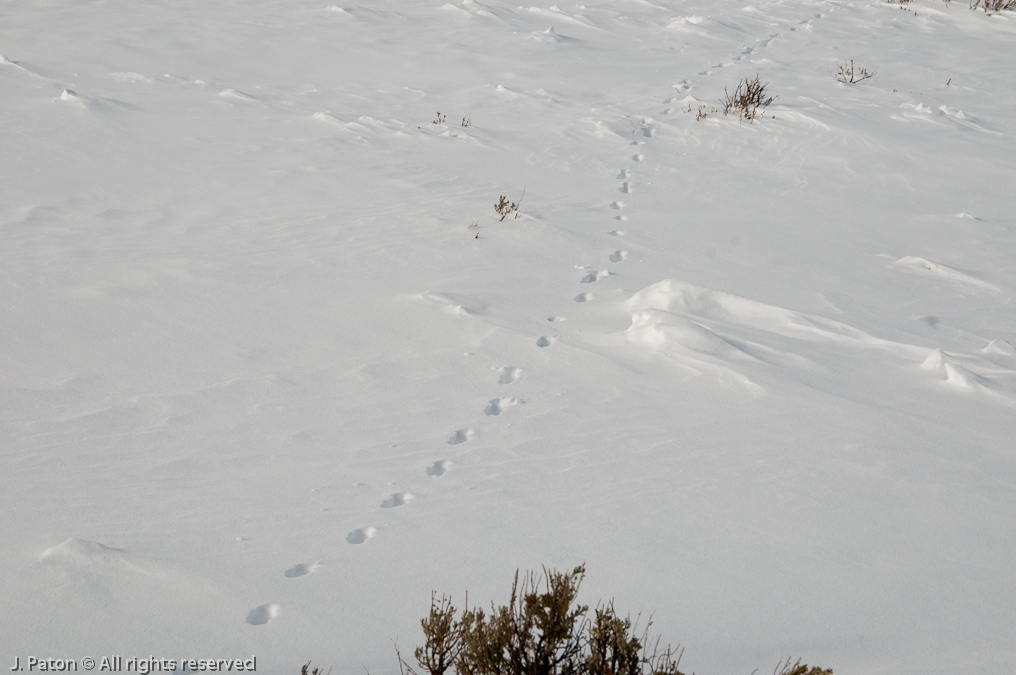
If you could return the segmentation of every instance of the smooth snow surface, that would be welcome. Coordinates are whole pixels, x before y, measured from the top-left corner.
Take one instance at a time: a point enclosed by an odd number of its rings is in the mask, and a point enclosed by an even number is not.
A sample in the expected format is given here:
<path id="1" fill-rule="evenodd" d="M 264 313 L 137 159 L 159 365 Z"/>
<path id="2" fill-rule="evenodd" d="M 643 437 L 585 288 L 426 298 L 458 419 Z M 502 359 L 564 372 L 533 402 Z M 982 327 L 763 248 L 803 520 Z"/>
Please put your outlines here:
<path id="1" fill-rule="evenodd" d="M 0 4 L 0 483 L 0 658 L 134 656 L 257 659 L 258 672 L 295 674 L 308 659 L 336 673 L 396 674 L 393 641 L 410 656 L 433 589 L 473 603 L 504 602 L 515 568 L 589 566 L 581 598 L 655 616 L 653 630 L 686 648 L 681 670 L 703 674 L 767 672 L 789 654 L 845 674 L 1016 673 L 1016 76 L 1016 13 L 969 11 L 966 1 L 896 4 L 823 0 L 593 0 L 519 5 L 495 0 L 165 2 L 8 0 Z M 714 111 L 725 92 L 757 74 L 777 98 L 753 124 Z M 847 59 L 878 74 L 853 86 L 832 77 Z M 502 220 L 492 207 L 502 195 L 520 205 Z"/>

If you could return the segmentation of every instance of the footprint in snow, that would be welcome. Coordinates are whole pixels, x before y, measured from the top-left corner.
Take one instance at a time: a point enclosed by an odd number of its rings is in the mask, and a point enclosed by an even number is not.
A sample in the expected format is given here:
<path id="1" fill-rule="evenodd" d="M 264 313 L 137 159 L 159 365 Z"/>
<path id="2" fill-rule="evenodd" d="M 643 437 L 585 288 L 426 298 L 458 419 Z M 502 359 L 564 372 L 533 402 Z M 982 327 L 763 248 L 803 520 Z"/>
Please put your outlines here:
<path id="1" fill-rule="evenodd" d="M 625 202 L 619 201 L 615 201 L 610 204 L 610 208 L 617 210 L 623 209 L 627 205 Z"/>
<path id="2" fill-rule="evenodd" d="M 490 400 L 484 412 L 488 416 L 499 416 L 506 408 L 518 405 L 521 401 L 514 397 L 506 397 L 504 398 L 498 398 Z"/>
<path id="3" fill-rule="evenodd" d="M 285 577 L 290 578 L 295 578 L 304 576 L 313 573 L 321 565 L 318 563 L 301 563 L 295 565 L 284 572 Z"/>
<path id="4" fill-rule="evenodd" d="M 475 434 L 474 430 L 468 428 L 466 429 L 457 430 L 448 438 L 447 443 L 453 445 L 464 443 L 471 439 Z"/>
<path id="5" fill-rule="evenodd" d="M 580 281 L 580 283 L 593 283 L 604 277 L 613 275 L 613 273 L 607 270 L 603 270 L 596 272 L 590 272 L 585 275 Z"/>
<path id="6" fill-rule="evenodd" d="M 584 303 L 593 300 L 594 296 L 592 293 L 582 293 L 574 297 L 574 302 Z"/>
<path id="7" fill-rule="evenodd" d="M 410 493 L 407 492 L 403 493 L 394 493 L 383 502 L 380 506 L 385 509 L 394 508 L 404 505 L 413 499 L 415 497 Z"/>
<path id="8" fill-rule="evenodd" d="M 629 176 L 629 172 L 625 169 L 621 169 L 617 177 L 615 178 L 620 179 L 627 179 Z"/>
<path id="9" fill-rule="evenodd" d="M 555 338 L 547 336 L 541 336 L 536 343 L 537 346 L 542 348 L 547 347 L 554 343 L 556 341 Z"/>
<path id="10" fill-rule="evenodd" d="M 376 535 L 377 531 L 375 527 L 366 527 L 364 528 L 359 528 L 348 533 L 346 539 L 347 542 L 351 544 L 361 544 L 365 542 Z"/>
<path id="11" fill-rule="evenodd" d="M 616 250 L 611 254 L 609 256 L 609 260 L 614 263 L 618 263 L 623 261 L 628 255 L 628 251 L 622 250 Z"/>
<path id="12" fill-rule="evenodd" d="M 630 183 L 626 181 L 617 189 L 623 193 L 629 194 L 633 192 L 632 187 Z"/>
<path id="13" fill-rule="evenodd" d="M 433 478 L 441 477 L 449 470 L 453 463 L 447 460 L 440 460 L 434 462 L 431 466 L 426 468 L 427 475 Z"/>
<path id="14" fill-rule="evenodd" d="M 251 610 L 246 617 L 246 623 L 254 626 L 265 625 L 279 615 L 281 609 L 279 605 L 274 603 L 268 603 L 259 606 Z"/>
<path id="15" fill-rule="evenodd" d="M 504 366 L 499 369 L 500 375 L 498 382 L 501 384 L 510 384 L 516 381 L 522 373 L 521 369 L 510 366 Z"/>

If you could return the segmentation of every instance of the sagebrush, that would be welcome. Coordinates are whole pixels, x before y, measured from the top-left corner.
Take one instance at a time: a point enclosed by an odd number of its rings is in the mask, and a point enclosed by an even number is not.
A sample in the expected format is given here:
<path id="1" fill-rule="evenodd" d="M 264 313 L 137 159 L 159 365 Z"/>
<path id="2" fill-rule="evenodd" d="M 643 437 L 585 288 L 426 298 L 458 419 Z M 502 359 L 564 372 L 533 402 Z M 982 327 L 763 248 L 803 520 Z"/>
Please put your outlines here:
<path id="1" fill-rule="evenodd" d="M 508 604 L 499 606 L 492 603 L 488 610 L 466 606 L 460 613 L 449 596 L 432 594 L 430 612 L 421 622 L 425 642 L 413 652 L 417 666 L 407 663 L 396 647 L 398 661 L 403 675 L 620 675 L 682 675 L 679 665 L 683 651 L 680 647 L 660 647 L 660 638 L 650 639 L 651 618 L 641 630 L 638 618 L 618 615 L 612 602 L 601 603 L 592 609 L 576 602 L 586 566 L 579 566 L 568 572 L 543 569 L 542 575 L 531 572 L 522 576 L 516 571 Z M 777 666 L 777 675 L 832 675 L 832 670 L 810 667 L 788 659 Z"/>

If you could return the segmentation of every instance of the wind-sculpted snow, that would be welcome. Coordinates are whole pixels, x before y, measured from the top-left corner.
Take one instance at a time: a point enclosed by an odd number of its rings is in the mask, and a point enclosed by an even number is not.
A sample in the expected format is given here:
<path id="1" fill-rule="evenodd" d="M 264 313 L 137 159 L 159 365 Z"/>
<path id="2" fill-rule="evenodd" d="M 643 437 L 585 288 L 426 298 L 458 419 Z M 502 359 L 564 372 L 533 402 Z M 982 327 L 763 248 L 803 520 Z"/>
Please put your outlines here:
<path id="1" fill-rule="evenodd" d="M 935 263 L 916 256 L 904 256 L 894 263 L 897 267 L 919 274 L 932 276 L 999 292 L 998 288 L 992 284 L 984 282 L 969 275 L 958 271 L 940 263 Z"/>
<path id="2" fill-rule="evenodd" d="M 1004 354 L 1004 341 L 994 341 L 979 354 L 946 354 L 940 349 L 929 351 L 917 345 L 904 344 L 874 337 L 843 323 L 671 279 L 654 284 L 633 295 L 625 305 L 632 313 L 632 324 L 625 332 L 626 340 L 668 357 L 675 364 L 697 373 L 714 372 L 722 382 L 739 381 L 749 390 L 761 394 L 765 389 L 761 382 L 784 379 L 789 375 L 801 381 L 809 381 L 808 371 L 823 371 L 819 387 L 829 387 L 843 363 L 850 363 L 850 370 L 862 372 L 876 364 L 881 376 L 894 373 L 900 378 L 914 377 L 914 363 L 935 373 L 953 391 L 987 393 L 994 401 L 1009 404 L 1016 402 L 1016 370 L 997 366 L 982 355 L 991 353 Z M 872 355 L 873 350 L 883 354 L 879 358 Z"/>
<path id="3" fill-rule="evenodd" d="M 719 291 L 699 287 L 677 280 L 664 280 L 637 293 L 627 303 L 628 308 L 636 311 L 648 309 L 690 315 L 723 325 L 742 327 L 749 331 L 760 331 L 801 340 L 838 343 L 851 345 L 892 348 L 892 343 L 877 339 L 845 324 L 820 317 L 793 311 Z"/>
<path id="4" fill-rule="evenodd" d="M 44 562 L 76 570 L 90 570 L 101 575 L 113 573 L 115 570 L 141 572 L 138 568 L 130 563 L 122 550 L 112 548 L 97 542 L 72 537 L 64 542 L 46 549 L 39 558 Z"/>
<path id="5" fill-rule="evenodd" d="M 665 354 L 677 364 L 694 373 L 714 373 L 720 382 L 735 381 L 752 394 L 764 394 L 764 388 L 738 372 L 738 368 L 728 365 L 732 361 L 754 357 L 700 324 L 670 312 L 653 309 L 645 309 L 632 313 L 632 324 L 625 333 L 627 340 Z"/>

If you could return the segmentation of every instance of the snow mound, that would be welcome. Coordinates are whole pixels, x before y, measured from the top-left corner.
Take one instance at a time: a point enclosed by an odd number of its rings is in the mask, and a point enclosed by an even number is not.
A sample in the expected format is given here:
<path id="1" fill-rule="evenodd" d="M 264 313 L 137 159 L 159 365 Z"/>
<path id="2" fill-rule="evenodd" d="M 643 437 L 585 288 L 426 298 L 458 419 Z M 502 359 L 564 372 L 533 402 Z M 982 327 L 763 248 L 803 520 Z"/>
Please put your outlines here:
<path id="1" fill-rule="evenodd" d="M 574 44 L 581 41 L 576 38 L 560 34 L 556 32 L 552 25 L 543 31 L 531 34 L 529 38 L 551 44 Z"/>
<path id="2" fill-rule="evenodd" d="M 630 341 L 639 343 L 654 349 L 678 348 L 697 353 L 725 359 L 744 358 L 754 358 L 745 352 L 707 328 L 699 324 L 673 313 L 654 309 L 648 309 L 632 313 L 632 324 L 626 331 Z"/>
<path id="3" fill-rule="evenodd" d="M 104 545 L 99 542 L 71 537 L 65 541 L 47 549 L 40 555 L 40 560 L 47 563 L 82 569 L 88 568 L 95 570 L 110 569 L 128 567 L 135 569 L 133 565 L 126 562 L 124 551 Z"/>
<path id="4" fill-rule="evenodd" d="M 968 356 L 958 354 L 946 353 L 939 347 L 930 352 L 921 364 L 922 368 L 933 372 L 942 383 L 953 391 L 962 392 L 987 394 L 994 398 L 1000 398 L 1012 404 L 1013 377 L 1016 371 L 995 368 L 992 364 L 972 355 Z"/>
<path id="5" fill-rule="evenodd" d="M 256 97 L 236 89 L 232 88 L 229 88 L 219 92 L 218 96 L 225 99 L 247 102 L 253 102 L 258 100 Z"/>
<path id="6" fill-rule="evenodd" d="M 981 350 L 981 353 L 988 355 L 997 355 L 1007 357 L 1016 361 L 1016 350 L 1007 340 L 995 339 L 989 342 L 988 346 Z"/>
<path id="7" fill-rule="evenodd" d="M 69 89 L 64 89 L 59 97 L 59 101 L 83 107 L 86 105 L 84 99 L 76 91 Z"/>
<path id="8" fill-rule="evenodd" d="M 818 342 L 830 342 L 860 346 L 884 346 L 892 343 L 873 337 L 853 327 L 828 319 L 782 308 L 728 293 L 701 287 L 683 281 L 668 279 L 652 285 L 635 294 L 627 303 L 627 308 L 634 312 L 651 309 L 699 317 L 705 320 L 746 327 L 796 339 Z"/>
<path id="9" fill-rule="evenodd" d="M 921 257 L 913 256 L 905 256 L 892 263 L 896 268 L 923 275 L 930 275 L 938 278 L 988 289 L 999 293 L 998 287 L 992 284 L 980 280 L 970 275 L 956 270 L 940 263 L 934 262 Z"/>

